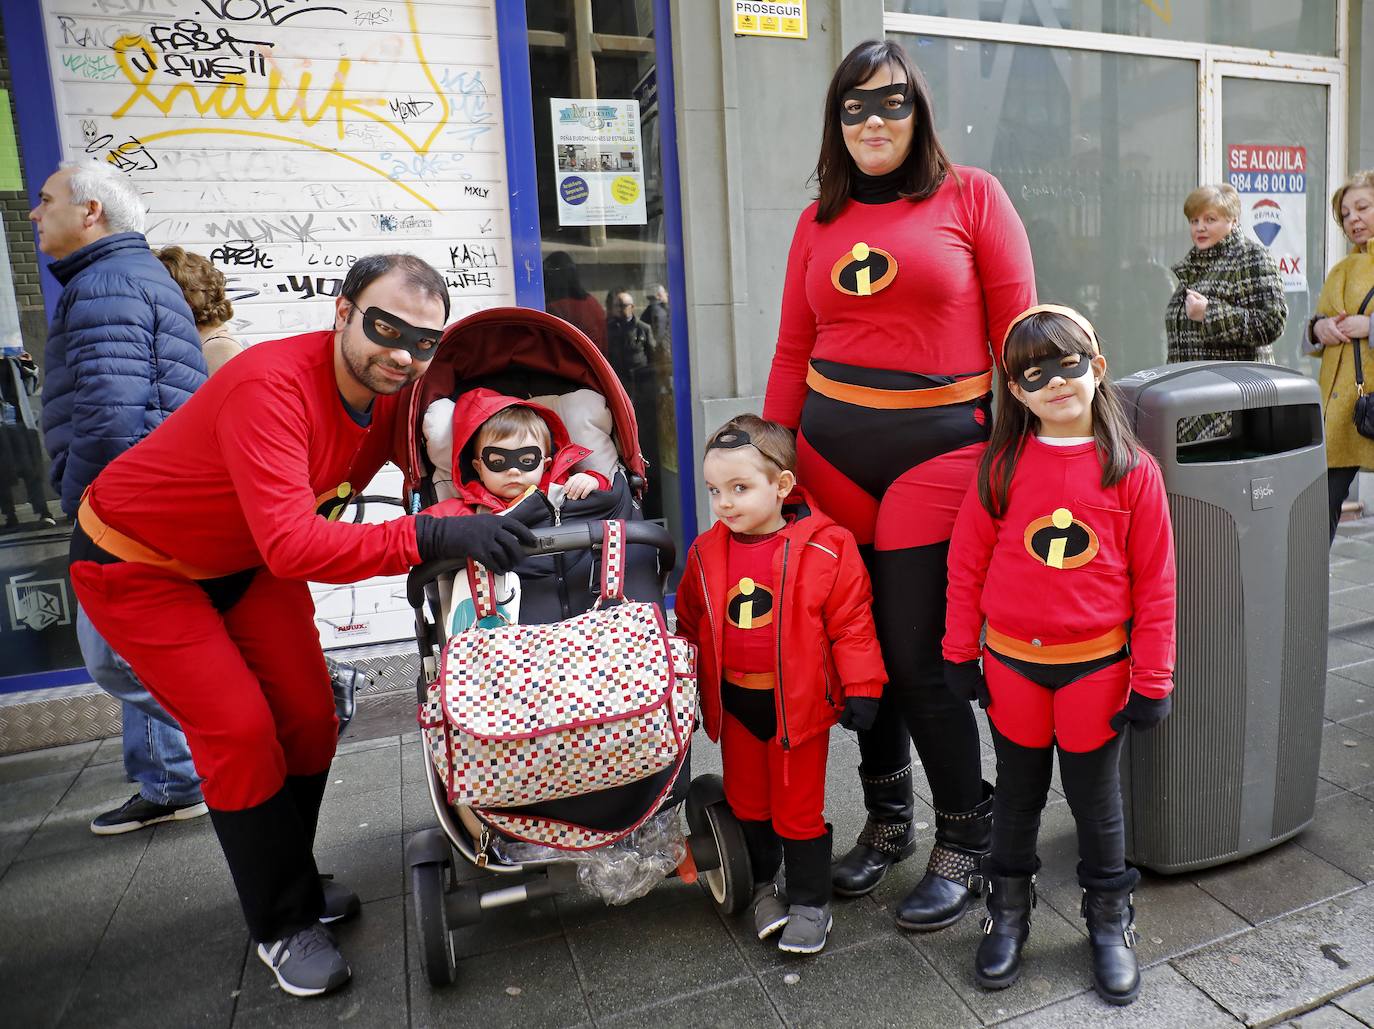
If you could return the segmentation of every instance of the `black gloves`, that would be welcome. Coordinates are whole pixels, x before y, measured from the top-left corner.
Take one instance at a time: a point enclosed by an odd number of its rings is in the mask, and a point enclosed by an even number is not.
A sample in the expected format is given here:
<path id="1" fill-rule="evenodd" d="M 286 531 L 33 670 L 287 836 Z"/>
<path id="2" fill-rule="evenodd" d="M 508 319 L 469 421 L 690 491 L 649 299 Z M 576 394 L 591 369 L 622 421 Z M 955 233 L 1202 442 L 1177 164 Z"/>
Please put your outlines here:
<path id="1" fill-rule="evenodd" d="M 875 723 L 880 702 L 878 697 L 847 697 L 838 723 L 842 728 L 857 731 L 871 729 Z"/>
<path id="2" fill-rule="evenodd" d="M 977 701 L 980 707 L 986 710 L 990 702 L 990 696 L 979 660 L 974 659 L 962 662 L 944 661 L 944 673 L 947 686 L 957 699 L 967 702 Z"/>
<path id="3" fill-rule="evenodd" d="M 1146 731 L 1154 727 L 1171 713 L 1172 705 L 1171 695 L 1166 695 L 1161 698 L 1151 698 L 1132 691 L 1124 708 L 1110 718 L 1110 727 L 1120 733 L 1128 723 L 1138 732 Z"/>
<path id="4" fill-rule="evenodd" d="M 415 517 L 417 547 L 422 561 L 450 558 L 469 558 L 498 573 L 510 572 L 525 555 L 521 545 L 534 546 L 536 538 L 529 528 L 518 521 L 490 514 L 481 514 L 441 517 L 420 514 Z"/>

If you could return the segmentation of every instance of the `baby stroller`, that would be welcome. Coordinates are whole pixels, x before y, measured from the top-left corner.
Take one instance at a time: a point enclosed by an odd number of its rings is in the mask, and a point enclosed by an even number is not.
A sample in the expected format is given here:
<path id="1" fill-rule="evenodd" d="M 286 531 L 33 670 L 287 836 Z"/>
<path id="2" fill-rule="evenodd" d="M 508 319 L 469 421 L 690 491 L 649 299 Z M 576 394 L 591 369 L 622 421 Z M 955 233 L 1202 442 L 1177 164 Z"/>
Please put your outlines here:
<path id="1" fill-rule="evenodd" d="M 550 514 L 549 524 L 531 526 L 538 540 L 517 570 L 520 582 L 519 624 L 560 622 L 593 608 L 609 536 L 624 543 L 624 598 L 661 605 L 666 580 L 675 563 L 675 546 L 666 528 L 643 520 L 637 503 L 645 482 L 633 407 L 606 359 L 583 333 L 555 316 L 529 309 L 505 308 L 482 311 L 449 326 L 433 364 L 411 393 L 396 448 L 412 509 L 426 508 L 442 496 L 444 470 L 429 456 L 424 432 L 426 414 L 435 403 L 479 387 L 582 414 L 563 417 L 573 441 L 593 452 L 587 460 L 611 485 Z M 472 808 L 450 804 L 448 788 L 425 747 L 426 781 L 439 826 L 413 835 L 406 847 L 426 975 L 434 986 L 449 985 L 456 977 L 453 930 L 480 922 L 490 909 L 569 892 L 578 882 L 573 860 L 596 846 L 534 848 L 537 858 L 511 860 L 521 840 L 502 831 L 521 811 L 549 815 L 611 835 L 684 807 L 688 826 L 683 859 L 671 874 L 699 882 L 721 910 L 736 914 L 749 902 L 754 885 L 742 831 L 726 805 L 719 775 L 691 778 L 687 757 L 691 732 L 689 723 L 676 764 L 653 776 L 607 789 L 594 786 L 582 794 L 526 808 L 510 808 L 479 818 Z M 429 562 L 411 571 L 407 586 L 422 666 L 417 695 L 423 717 L 448 646 L 445 578 L 467 571 L 466 561 Z M 460 882 L 454 855 L 492 875 Z M 679 831 L 680 821 L 670 813 L 665 821 Z"/>

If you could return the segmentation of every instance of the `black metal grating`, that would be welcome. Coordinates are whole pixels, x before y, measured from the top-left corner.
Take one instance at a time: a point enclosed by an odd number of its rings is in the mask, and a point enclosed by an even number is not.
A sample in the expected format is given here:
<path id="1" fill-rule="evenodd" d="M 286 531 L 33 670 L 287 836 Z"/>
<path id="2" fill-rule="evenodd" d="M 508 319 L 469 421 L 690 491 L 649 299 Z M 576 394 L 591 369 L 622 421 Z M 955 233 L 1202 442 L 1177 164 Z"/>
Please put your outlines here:
<path id="1" fill-rule="evenodd" d="M 1138 863 L 1164 871 L 1216 860 L 1239 851 L 1245 726 L 1247 668 L 1244 641 L 1244 602 L 1236 522 L 1226 510 L 1193 498 L 1169 494 L 1178 566 L 1177 656 L 1173 715 L 1152 732 L 1130 740 L 1131 857 Z"/>
<path id="2" fill-rule="evenodd" d="M 1279 753 L 1271 835 L 1276 840 L 1300 830 L 1314 817 L 1323 723 L 1327 647 L 1329 582 L 1326 483 L 1324 477 L 1316 480 L 1296 499 L 1289 519 L 1284 638 L 1279 705 Z"/>

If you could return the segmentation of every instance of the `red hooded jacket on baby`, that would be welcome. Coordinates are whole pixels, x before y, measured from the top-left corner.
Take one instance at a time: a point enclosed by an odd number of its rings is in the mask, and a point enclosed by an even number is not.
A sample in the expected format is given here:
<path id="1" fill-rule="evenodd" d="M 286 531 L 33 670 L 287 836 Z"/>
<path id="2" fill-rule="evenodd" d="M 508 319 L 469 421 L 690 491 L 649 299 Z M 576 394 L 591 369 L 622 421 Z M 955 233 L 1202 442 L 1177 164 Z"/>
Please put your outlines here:
<path id="1" fill-rule="evenodd" d="M 438 515 L 470 514 L 479 511 L 504 511 L 515 503 L 496 496 L 485 487 L 470 465 L 469 444 L 475 440 L 482 425 L 501 411 L 514 406 L 526 407 L 535 412 L 547 426 L 552 443 L 552 461 L 537 487 L 548 496 L 551 487 L 563 485 L 574 471 L 574 466 L 592 453 L 589 449 L 572 442 L 562 421 L 554 411 L 537 403 L 501 394 L 484 387 L 468 391 L 457 400 L 453 415 L 452 476 L 457 498 L 442 501 L 427 512 Z M 588 470 L 580 470 L 596 479 L 598 491 L 608 489 L 610 485 L 604 475 Z"/>

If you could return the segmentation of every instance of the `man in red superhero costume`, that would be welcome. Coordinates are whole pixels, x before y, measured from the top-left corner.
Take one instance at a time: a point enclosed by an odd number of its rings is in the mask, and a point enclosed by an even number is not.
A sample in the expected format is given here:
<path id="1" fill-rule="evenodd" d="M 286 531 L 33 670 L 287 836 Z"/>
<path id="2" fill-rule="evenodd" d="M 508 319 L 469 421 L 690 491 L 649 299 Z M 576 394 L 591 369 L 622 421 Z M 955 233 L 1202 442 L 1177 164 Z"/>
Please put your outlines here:
<path id="1" fill-rule="evenodd" d="M 489 514 L 443 519 L 420 514 L 374 525 L 337 521 L 356 485 L 367 483 L 387 458 L 395 419 L 406 411 L 403 389 L 427 370 L 449 311 L 443 278 L 421 260 L 405 255 L 373 255 L 357 261 L 344 281 L 333 329 L 256 345 L 239 357 L 138 446 L 113 461 L 89 487 L 73 533 L 71 579 L 92 622 L 186 731 L 209 810 L 259 954 L 286 991 L 301 997 L 323 993 L 345 984 L 351 972 L 321 922 L 357 912 L 357 898 L 337 884 L 322 885 L 312 853 L 317 818 L 336 741 L 336 716 L 306 580 L 340 583 L 403 572 L 426 559 L 470 556 L 498 570 L 510 569 L 532 537 L 526 527 Z"/>

